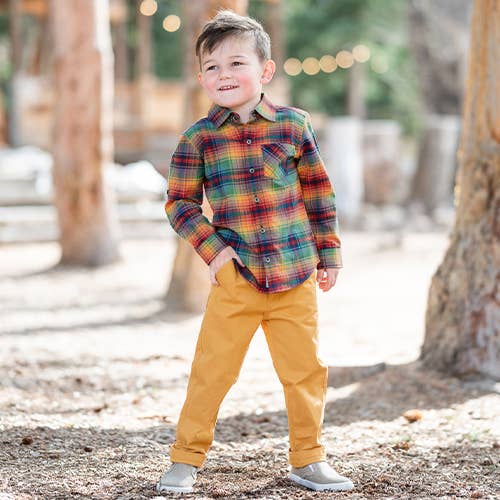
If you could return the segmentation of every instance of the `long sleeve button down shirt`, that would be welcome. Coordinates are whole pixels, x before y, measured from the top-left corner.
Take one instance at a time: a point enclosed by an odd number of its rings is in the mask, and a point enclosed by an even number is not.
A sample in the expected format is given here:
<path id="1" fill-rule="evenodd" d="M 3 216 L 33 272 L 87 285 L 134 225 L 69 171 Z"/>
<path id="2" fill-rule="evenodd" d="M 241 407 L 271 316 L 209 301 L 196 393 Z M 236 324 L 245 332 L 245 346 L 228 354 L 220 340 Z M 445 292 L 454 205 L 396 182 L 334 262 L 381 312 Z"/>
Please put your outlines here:
<path id="1" fill-rule="evenodd" d="M 231 246 L 247 267 L 235 263 L 242 276 L 259 291 L 273 293 L 293 288 L 307 279 L 314 269 L 342 267 L 334 190 L 321 159 L 309 116 L 306 112 L 295 108 L 273 105 L 264 95 L 247 123 L 241 123 L 238 116 L 229 109 L 214 104 L 207 115 L 184 132 L 173 155 L 169 172 L 167 198 L 165 210 L 173 229 L 182 237 L 189 241 L 207 264 L 226 246 Z M 213 212 L 213 218 L 211 222 L 202 214 L 203 187 Z"/>

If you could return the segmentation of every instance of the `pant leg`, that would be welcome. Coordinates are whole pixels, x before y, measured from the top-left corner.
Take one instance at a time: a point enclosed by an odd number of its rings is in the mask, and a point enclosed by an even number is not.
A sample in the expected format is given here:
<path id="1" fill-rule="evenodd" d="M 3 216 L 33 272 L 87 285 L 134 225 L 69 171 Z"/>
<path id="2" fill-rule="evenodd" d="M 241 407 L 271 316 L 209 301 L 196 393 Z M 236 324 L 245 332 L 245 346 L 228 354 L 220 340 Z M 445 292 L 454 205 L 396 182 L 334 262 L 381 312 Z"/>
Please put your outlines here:
<path id="1" fill-rule="evenodd" d="M 212 286 L 198 338 L 195 354 L 191 369 L 186 398 L 180 416 L 176 433 L 176 442 L 171 446 L 170 457 L 172 462 L 182 462 L 200 467 L 205 461 L 207 452 L 213 440 L 215 427 L 220 404 L 230 388 L 236 381 L 251 340 L 262 319 L 264 299 L 263 294 L 253 289 L 239 273 L 231 260 L 218 271 L 217 276 L 220 286 Z"/>
<path id="2" fill-rule="evenodd" d="M 311 276 L 299 286 L 284 292 L 270 295 L 270 301 L 262 325 L 277 374 L 283 386 L 288 416 L 290 448 L 289 453 L 289 463 L 295 467 L 302 467 L 316 461 L 325 460 L 325 451 L 320 441 L 326 396 L 327 378 L 327 366 L 318 358 L 318 322 L 315 271 Z"/>

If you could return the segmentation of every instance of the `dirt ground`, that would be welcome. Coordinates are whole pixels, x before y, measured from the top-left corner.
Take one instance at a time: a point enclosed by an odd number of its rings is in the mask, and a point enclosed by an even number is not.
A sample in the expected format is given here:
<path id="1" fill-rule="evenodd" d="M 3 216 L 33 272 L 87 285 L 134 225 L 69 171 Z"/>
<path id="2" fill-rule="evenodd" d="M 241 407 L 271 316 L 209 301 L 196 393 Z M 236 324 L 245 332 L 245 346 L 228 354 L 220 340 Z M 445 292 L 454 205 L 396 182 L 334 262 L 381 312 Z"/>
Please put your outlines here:
<path id="1" fill-rule="evenodd" d="M 462 382 L 421 368 L 416 360 L 423 335 L 425 306 L 430 279 L 448 244 L 445 233 L 400 234 L 347 232 L 343 237 L 345 266 L 334 289 L 326 294 L 318 290 L 322 358 L 331 366 L 323 435 L 330 462 L 342 473 L 352 478 L 357 488 L 349 493 L 313 493 L 287 481 L 287 426 L 284 399 L 260 330 L 256 333 L 239 379 L 222 405 L 214 443 L 193 494 L 184 498 L 261 498 L 266 499 L 359 498 L 498 498 L 500 493 L 500 403 L 498 384 L 486 381 Z M 52 269 L 60 254 L 56 243 L 0 245 L 0 499 L 139 499 L 155 497 L 154 485 L 168 462 L 168 445 L 173 442 L 176 421 L 182 404 L 201 315 L 171 315 L 164 310 L 164 296 L 175 250 L 175 240 L 168 231 L 163 239 L 123 241 L 123 261 L 98 270 Z M 375 365 L 386 362 L 386 369 L 359 379 L 357 368 L 338 369 L 342 366 Z M 410 424 L 402 413 L 418 409 L 420 419 Z"/>

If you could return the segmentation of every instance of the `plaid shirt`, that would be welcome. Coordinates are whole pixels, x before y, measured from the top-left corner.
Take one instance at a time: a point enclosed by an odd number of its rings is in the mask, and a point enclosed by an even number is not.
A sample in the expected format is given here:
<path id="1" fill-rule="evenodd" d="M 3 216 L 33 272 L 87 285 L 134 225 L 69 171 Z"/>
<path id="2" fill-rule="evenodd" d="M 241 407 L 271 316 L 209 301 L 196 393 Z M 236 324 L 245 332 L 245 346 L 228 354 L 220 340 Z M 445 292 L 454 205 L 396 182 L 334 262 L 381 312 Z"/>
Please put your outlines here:
<path id="1" fill-rule="evenodd" d="M 239 116 L 227 108 L 213 105 L 207 116 L 190 127 L 182 136 L 171 161 L 165 210 L 173 229 L 182 237 L 188 240 L 207 264 L 226 246 L 231 246 L 247 267 L 242 267 L 234 260 L 240 274 L 261 292 L 280 292 L 294 287 L 306 280 L 314 269 L 342 267 L 334 191 L 324 167 L 308 114 L 295 108 L 275 106 L 264 95 L 247 124 L 240 123 Z M 202 214 L 203 186 L 213 213 L 212 223 Z"/>

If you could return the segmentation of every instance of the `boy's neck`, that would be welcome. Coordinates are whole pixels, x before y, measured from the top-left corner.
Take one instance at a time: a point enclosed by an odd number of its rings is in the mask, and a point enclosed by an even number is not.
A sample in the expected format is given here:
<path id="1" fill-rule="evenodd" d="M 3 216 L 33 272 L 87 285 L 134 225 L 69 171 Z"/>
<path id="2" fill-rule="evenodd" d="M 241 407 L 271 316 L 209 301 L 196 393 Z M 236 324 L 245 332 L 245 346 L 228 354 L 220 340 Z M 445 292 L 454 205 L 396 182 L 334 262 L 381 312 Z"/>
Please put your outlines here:
<path id="1" fill-rule="evenodd" d="M 248 106 L 244 109 L 232 109 L 230 108 L 232 112 L 238 115 L 240 120 L 239 119 L 240 123 L 245 124 L 249 122 L 252 116 L 252 114 L 255 109 L 261 101 L 263 97 L 263 93 L 260 93 L 258 98 L 254 104 L 250 106 Z"/>

